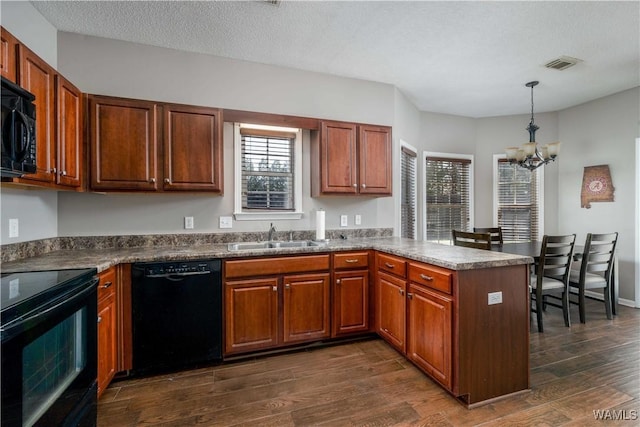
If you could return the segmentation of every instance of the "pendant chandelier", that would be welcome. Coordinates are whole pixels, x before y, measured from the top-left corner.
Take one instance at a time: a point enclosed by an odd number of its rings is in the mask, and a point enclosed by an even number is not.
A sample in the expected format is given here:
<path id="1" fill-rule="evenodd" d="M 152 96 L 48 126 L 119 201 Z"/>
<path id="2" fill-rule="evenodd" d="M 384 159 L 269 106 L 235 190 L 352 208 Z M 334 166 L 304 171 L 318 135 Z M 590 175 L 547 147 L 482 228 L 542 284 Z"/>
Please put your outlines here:
<path id="1" fill-rule="evenodd" d="M 550 143 L 539 148 L 535 140 L 535 133 L 539 128 L 534 121 L 533 88 L 540 83 L 537 80 L 526 83 L 526 87 L 531 87 L 531 119 L 527 129 L 530 137 L 529 142 L 524 144 L 520 147 L 509 147 L 505 149 L 507 159 L 512 164 L 516 164 L 531 171 L 535 170 L 539 167 L 555 160 L 558 154 L 560 142 Z"/>

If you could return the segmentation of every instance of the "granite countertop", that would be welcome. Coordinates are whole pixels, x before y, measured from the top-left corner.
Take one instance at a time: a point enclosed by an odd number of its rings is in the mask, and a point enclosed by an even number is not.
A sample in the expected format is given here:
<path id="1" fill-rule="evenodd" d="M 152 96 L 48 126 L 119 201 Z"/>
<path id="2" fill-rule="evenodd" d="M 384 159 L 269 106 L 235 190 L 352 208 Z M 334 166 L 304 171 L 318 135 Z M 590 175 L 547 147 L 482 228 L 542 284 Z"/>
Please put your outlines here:
<path id="1" fill-rule="evenodd" d="M 100 272 L 120 263 L 167 261 L 183 261 L 216 258 L 236 258 L 258 256 L 270 256 L 372 249 L 454 270 L 464 270 L 533 263 L 533 258 L 529 257 L 475 249 L 430 243 L 395 237 L 383 237 L 381 238 L 356 238 L 344 240 L 331 240 L 326 245 L 300 248 L 287 248 L 229 251 L 226 244 L 218 244 L 183 246 L 135 247 L 127 248 L 58 250 L 41 255 L 2 263 L 2 272 L 38 271 L 45 270 L 81 268 L 96 268 Z"/>

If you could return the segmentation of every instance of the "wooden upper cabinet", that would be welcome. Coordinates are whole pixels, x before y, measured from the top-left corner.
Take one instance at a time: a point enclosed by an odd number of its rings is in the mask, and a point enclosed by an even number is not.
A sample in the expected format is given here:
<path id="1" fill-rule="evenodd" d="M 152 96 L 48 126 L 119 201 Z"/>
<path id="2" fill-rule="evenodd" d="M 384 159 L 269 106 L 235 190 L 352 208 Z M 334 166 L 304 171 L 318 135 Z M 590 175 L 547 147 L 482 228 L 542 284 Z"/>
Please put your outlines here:
<path id="1" fill-rule="evenodd" d="M 89 96 L 89 120 L 91 171 L 91 189 L 96 190 L 142 190 L 153 191 L 158 188 L 158 174 L 156 161 L 158 154 L 157 128 L 158 124 L 158 106 L 155 102 L 98 96 Z"/>
<path id="2" fill-rule="evenodd" d="M 63 186 L 78 187 L 82 186 L 83 164 L 83 103 L 81 91 L 61 75 L 56 75 L 56 114 L 57 120 L 56 183 Z"/>
<path id="3" fill-rule="evenodd" d="M 18 66 L 17 62 L 18 50 L 18 40 L 13 35 L 3 28 L 1 28 L 0 43 L 0 74 L 4 77 L 17 84 L 17 74 Z"/>
<path id="4" fill-rule="evenodd" d="M 55 109 L 54 95 L 55 91 L 55 70 L 30 50 L 23 45 L 19 44 L 20 69 L 19 74 L 19 85 L 28 91 L 35 95 L 36 123 L 36 160 L 37 170 L 35 174 L 25 175 L 22 179 L 29 181 L 38 181 L 48 183 L 54 183 L 56 177 L 55 170 L 55 135 L 54 131 Z"/>
<path id="5" fill-rule="evenodd" d="M 391 128 L 383 126 L 364 125 L 344 122 L 322 121 L 318 131 L 312 132 L 311 150 L 312 196 L 326 195 L 355 194 L 383 196 L 391 195 L 392 190 L 391 175 Z"/>
<path id="6" fill-rule="evenodd" d="M 221 193 L 223 189 L 222 152 L 222 129 L 221 110 L 212 108 L 196 107 L 181 105 L 164 105 L 163 123 L 164 157 L 164 170 L 163 189 L 168 190 L 207 190 Z"/>
<path id="7" fill-rule="evenodd" d="M 360 125 L 358 129 L 359 133 L 359 191 L 361 194 L 382 195 L 391 195 L 392 191 L 392 177 L 391 173 L 392 157 L 391 129 L 387 127 L 364 125 Z"/>
<path id="8" fill-rule="evenodd" d="M 312 159 L 314 166 L 319 166 L 318 171 L 320 175 L 319 179 L 312 179 L 312 185 L 315 184 L 315 193 L 357 194 L 358 190 L 357 179 L 357 136 L 355 124 L 332 122 L 321 122 L 318 159 Z"/>

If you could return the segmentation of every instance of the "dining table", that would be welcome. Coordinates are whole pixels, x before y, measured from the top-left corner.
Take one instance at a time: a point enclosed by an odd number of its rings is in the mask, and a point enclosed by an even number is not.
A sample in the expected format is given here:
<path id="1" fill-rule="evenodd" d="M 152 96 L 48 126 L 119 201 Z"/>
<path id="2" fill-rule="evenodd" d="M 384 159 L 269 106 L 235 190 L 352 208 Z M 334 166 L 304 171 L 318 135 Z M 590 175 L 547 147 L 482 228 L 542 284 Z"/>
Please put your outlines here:
<path id="1" fill-rule="evenodd" d="M 539 259 L 542 246 L 542 241 L 528 241 L 524 242 L 510 242 L 492 245 L 490 250 L 494 251 L 512 254 L 532 257 L 537 264 L 538 259 Z M 612 314 L 616 315 L 618 302 L 617 297 L 617 276 L 616 272 L 617 256 L 613 264 L 611 283 L 609 287 L 612 309 Z M 574 245 L 574 261 L 579 261 L 584 250 L 584 246 Z"/>

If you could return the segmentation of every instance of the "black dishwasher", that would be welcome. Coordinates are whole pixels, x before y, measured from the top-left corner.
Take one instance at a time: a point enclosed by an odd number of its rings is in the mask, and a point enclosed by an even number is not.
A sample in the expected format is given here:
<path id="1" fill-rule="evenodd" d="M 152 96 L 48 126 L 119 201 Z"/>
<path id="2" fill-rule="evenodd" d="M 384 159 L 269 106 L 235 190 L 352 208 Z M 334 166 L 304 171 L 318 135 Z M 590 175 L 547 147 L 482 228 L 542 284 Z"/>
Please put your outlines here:
<path id="1" fill-rule="evenodd" d="M 135 263 L 132 268 L 133 373 L 137 374 L 191 366 L 199 363 L 222 360 L 222 305 L 221 260 L 195 261 L 154 263 Z"/>

